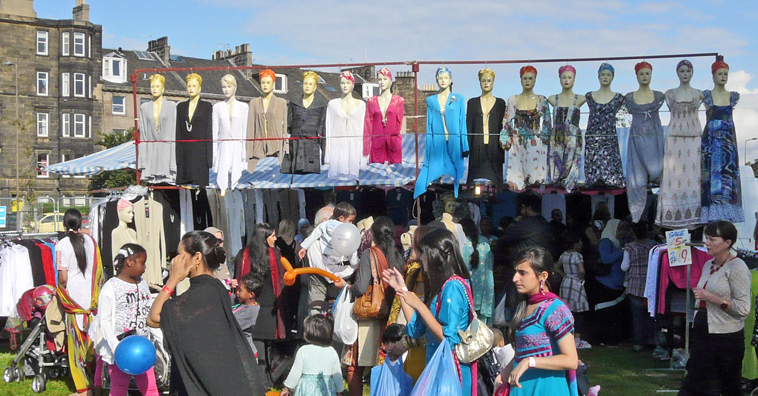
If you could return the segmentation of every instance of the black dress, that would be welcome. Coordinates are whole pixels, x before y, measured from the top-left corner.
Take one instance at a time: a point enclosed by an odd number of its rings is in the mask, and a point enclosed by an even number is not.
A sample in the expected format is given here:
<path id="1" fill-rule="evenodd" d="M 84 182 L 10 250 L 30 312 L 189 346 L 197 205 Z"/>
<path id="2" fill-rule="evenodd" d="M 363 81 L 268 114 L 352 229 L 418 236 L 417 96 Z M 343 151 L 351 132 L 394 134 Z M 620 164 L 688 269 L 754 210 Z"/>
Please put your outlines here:
<path id="1" fill-rule="evenodd" d="M 302 99 L 289 101 L 288 118 L 288 132 L 292 138 L 305 137 L 312 139 L 295 139 L 289 141 L 289 158 L 285 157 L 280 169 L 281 173 L 290 174 L 300 174 L 321 173 L 321 167 L 322 159 L 319 151 L 323 152 L 325 142 L 323 138 L 325 127 L 327 103 L 315 96 L 313 101 L 308 108 L 304 108 Z"/>
<path id="2" fill-rule="evenodd" d="M 199 100 L 191 121 L 189 119 L 189 101 L 182 102 L 177 105 L 176 138 L 177 185 L 187 184 L 198 185 L 204 187 L 209 185 L 209 170 L 213 164 L 212 119 L 212 104 L 206 101 Z M 206 140 L 201 142 L 190 142 L 182 143 L 181 140 Z"/>
<path id="3" fill-rule="evenodd" d="M 469 164 L 467 182 L 469 186 L 473 185 L 473 181 L 480 178 L 490 180 L 498 192 L 502 190 L 504 157 L 505 153 L 500 143 L 500 132 L 503 128 L 503 122 L 506 110 L 506 102 L 501 98 L 497 98 L 489 114 L 488 121 L 488 131 L 489 139 L 488 144 L 484 144 L 484 120 L 480 97 L 469 99 L 467 106 L 466 119 L 469 144 Z"/>

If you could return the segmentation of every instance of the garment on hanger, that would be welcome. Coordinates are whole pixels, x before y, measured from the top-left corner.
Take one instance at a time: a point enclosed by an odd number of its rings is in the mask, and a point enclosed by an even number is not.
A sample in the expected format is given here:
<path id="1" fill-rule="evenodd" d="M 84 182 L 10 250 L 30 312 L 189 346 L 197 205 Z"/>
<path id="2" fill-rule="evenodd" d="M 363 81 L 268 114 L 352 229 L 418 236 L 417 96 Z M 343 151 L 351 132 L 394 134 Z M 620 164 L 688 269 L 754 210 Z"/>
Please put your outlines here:
<path id="1" fill-rule="evenodd" d="M 155 121 L 153 101 L 149 101 L 140 105 L 138 117 L 138 124 L 141 142 L 138 146 L 139 152 L 137 169 L 141 172 L 141 179 L 150 183 L 174 183 L 176 179 L 176 159 L 175 155 L 176 123 L 177 118 L 176 107 L 176 102 L 170 101 L 163 97 L 157 126 Z"/>
<path id="2" fill-rule="evenodd" d="M 269 189 L 265 189 L 267 190 L 262 190 L 263 206 L 265 216 L 263 222 L 269 223 L 271 225 L 276 228 L 280 220 L 279 213 L 279 194 L 275 190 Z"/>
<path id="3" fill-rule="evenodd" d="M 365 169 L 366 163 L 363 156 L 363 135 L 366 107 L 365 102 L 359 101 L 358 105 L 350 114 L 346 114 L 341 104 L 341 98 L 330 100 L 327 107 L 325 131 L 326 135 L 324 162 L 329 164 L 328 177 L 333 179 L 344 180 L 357 180 L 361 169 Z"/>
<path id="4" fill-rule="evenodd" d="M 387 109 L 383 114 L 379 101 L 379 95 L 368 98 L 366 107 L 365 118 L 363 148 L 363 156 L 369 156 L 369 163 L 385 163 L 394 164 L 402 162 L 402 138 L 401 134 L 405 128 L 405 119 L 404 115 L 405 105 L 404 99 L 398 95 L 391 95 Z"/>
<path id="5" fill-rule="evenodd" d="M 624 102 L 624 96 L 618 93 L 607 103 L 596 103 L 591 91 L 585 95 L 589 109 L 588 123 L 585 135 L 585 164 L 584 168 L 586 184 L 590 185 L 600 183 L 623 188 L 625 183 L 623 166 L 621 160 L 619 141 L 616 129 L 616 115 Z"/>
<path id="6" fill-rule="evenodd" d="M 0 317 L 7 317 L 16 311 L 16 305 L 23 293 L 35 287 L 34 275 L 32 271 L 32 266 L 28 249 L 24 246 L 20 244 L 10 244 L 0 250 Z"/>
<path id="7" fill-rule="evenodd" d="M 434 95 L 427 98 L 427 120 L 425 153 L 423 166 L 415 183 L 414 199 L 427 191 L 428 185 L 444 175 L 453 176 L 454 194 L 457 199 L 459 184 L 465 173 L 463 156 L 468 154 L 469 150 L 465 112 L 465 99 L 461 94 L 451 93 L 443 109 L 440 105 L 438 95 Z"/>
<path id="8" fill-rule="evenodd" d="M 15 242 L 23 246 L 27 249 L 31 265 L 34 287 L 46 284 L 46 280 L 41 250 L 33 240 L 20 240 Z"/>
<path id="9" fill-rule="evenodd" d="M 163 227 L 165 232 L 168 255 L 172 256 L 177 253 L 178 245 L 184 233 L 182 227 L 182 221 L 181 216 L 183 212 L 180 201 L 180 194 L 184 191 L 191 191 L 189 190 L 179 189 L 181 190 L 153 190 L 153 197 L 163 208 Z"/>
<path id="10" fill-rule="evenodd" d="M 158 285 L 163 285 L 163 277 L 162 272 L 163 268 L 168 268 L 166 261 L 168 250 L 166 244 L 166 239 L 163 224 L 163 206 L 155 200 L 146 196 L 134 203 L 134 221 L 137 233 L 137 243 L 144 247 L 147 252 L 146 270 L 144 274 L 144 278 L 149 284 Z"/>
<path id="11" fill-rule="evenodd" d="M 209 185 L 209 171 L 214 163 L 213 148 L 213 104 L 199 99 L 191 119 L 189 117 L 189 101 L 182 102 L 177 105 L 176 146 L 176 159 L 177 169 L 176 184 L 183 185 L 197 185 L 204 187 Z M 181 142 L 185 140 L 205 140 L 194 142 Z"/>
<path id="12" fill-rule="evenodd" d="M 190 196 L 192 202 L 193 216 L 193 228 L 196 230 L 203 230 L 213 224 L 211 211 L 207 193 L 208 190 L 204 189 L 200 189 L 194 191 Z"/>
<path id="13" fill-rule="evenodd" d="M 235 100 L 232 105 L 232 114 L 230 120 L 229 105 L 226 101 L 219 102 L 213 105 L 213 137 L 217 144 L 217 158 L 214 158 L 214 171 L 216 175 L 216 184 L 220 190 L 235 189 L 244 170 L 247 166 L 248 159 L 245 142 L 247 131 L 248 112 L 249 108 L 245 103 Z"/>
<path id="14" fill-rule="evenodd" d="M 502 192 L 503 174 L 503 167 L 505 160 L 505 152 L 499 140 L 499 135 L 503 127 L 506 109 L 506 102 L 501 98 L 496 98 L 494 103 L 488 114 L 484 115 L 480 96 L 468 100 L 466 114 L 467 130 L 470 153 L 469 158 L 467 182 L 470 186 L 475 179 L 489 179 L 495 187 L 497 193 Z M 487 142 L 485 145 L 484 127 L 486 123 L 488 132 Z"/>
<path id="15" fill-rule="evenodd" d="M 409 221 L 412 216 L 412 212 L 414 204 L 413 193 L 412 191 L 401 188 L 396 188 L 391 190 L 387 191 L 386 198 L 387 214 L 392 220 L 394 224 L 398 225 L 407 226 Z"/>
<path id="16" fill-rule="evenodd" d="M 186 189 L 179 190 L 180 206 L 180 230 L 181 230 L 180 234 L 183 235 L 189 232 L 194 231 L 194 215 L 193 210 L 192 197 L 193 191 Z"/>
<path id="17" fill-rule="evenodd" d="M 259 159 L 276 155 L 281 165 L 284 154 L 289 153 L 289 145 L 283 138 L 288 137 L 288 119 L 287 115 L 288 107 L 286 100 L 272 95 L 267 109 L 265 109 L 262 96 L 252 99 L 249 104 L 247 127 L 247 139 L 264 139 L 262 140 L 247 140 L 246 145 L 246 150 L 249 160 L 247 168 L 249 173 L 253 173 Z"/>
<path id="18" fill-rule="evenodd" d="M 243 203 L 245 222 L 245 230 L 246 238 L 245 245 L 248 245 L 254 237 L 254 231 L 256 223 L 256 217 L 255 190 L 246 189 L 241 191 L 243 195 Z"/>
<path id="19" fill-rule="evenodd" d="M 582 132 L 579 126 L 581 112 L 577 104 L 579 96 L 575 95 L 571 107 L 558 106 L 558 95 L 554 95 L 554 100 L 556 104 L 554 114 L 554 131 L 550 138 L 548 153 L 549 179 L 552 184 L 563 186 L 569 192 L 573 190 L 579 178 L 582 159 Z"/>
<path id="20" fill-rule="evenodd" d="M 279 203 L 279 215 L 280 221 L 286 219 L 291 220 L 295 226 L 300 218 L 300 202 L 297 190 L 287 189 L 281 189 L 277 191 Z M 278 223 L 273 226 L 278 227 Z"/>
<path id="21" fill-rule="evenodd" d="M 326 147 L 324 142 L 327 103 L 316 94 L 309 108 L 304 107 L 302 98 L 289 102 L 288 123 L 289 134 L 292 139 L 288 142 L 289 146 L 289 157 L 284 159 L 280 168 L 280 173 L 293 174 L 321 173 L 322 153 Z"/>
<path id="22" fill-rule="evenodd" d="M 229 229 L 229 233 L 225 235 L 225 242 L 224 246 L 228 248 L 230 252 L 237 252 L 243 248 L 242 240 L 246 229 L 245 225 L 244 206 L 242 192 L 238 190 L 234 190 L 225 195 L 224 199 L 225 203 L 227 223 Z M 277 222 L 273 227 L 279 227 Z M 234 273 L 232 267 L 230 273 Z"/>
<path id="23" fill-rule="evenodd" d="M 508 98 L 505 125 L 500 135 L 500 141 L 504 145 L 510 142 L 511 146 L 508 152 L 508 168 L 506 174 L 506 181 L 513 184 L 519 190 L 523 190 L 527 185 L 540 184 L 548 181 L 547 162 L 547 143 L 552 133 L 552 121 L 549 104 L 546 97 L 538 94 L 536 108 L 527 110 L 519 110 L 517 106 L 518 100 L 515 95 Z"/>

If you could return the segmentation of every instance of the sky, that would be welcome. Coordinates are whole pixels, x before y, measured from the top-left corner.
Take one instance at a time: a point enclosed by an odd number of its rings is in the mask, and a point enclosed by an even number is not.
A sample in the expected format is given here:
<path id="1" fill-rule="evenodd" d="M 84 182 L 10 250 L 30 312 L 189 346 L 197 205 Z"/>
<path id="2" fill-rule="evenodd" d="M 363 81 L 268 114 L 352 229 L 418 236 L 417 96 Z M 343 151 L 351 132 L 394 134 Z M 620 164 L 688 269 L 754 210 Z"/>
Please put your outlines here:
<path id="1" fill-rule="evenodd" d="M 167 36 L 173 54 L 209 59 L 214 51 L 249 43 L 256 64 L 268 65 L 374 63 L 405 61 L 482 61 L 476 65 L 446 65 L 453 71 L 454 91 L 468 98 L 480 95 L 476 72 L 488 66 L 497 72 L 494 95 L 505 98 L 521 92 L 518 70 L 521 65 L 491 65 L 485 61 L 520 59 L 524 60 L 709 53 L 721 53 L 730 65 L 730 79 L 726 89 L 739 92 L 742 98 L 734 112 L 741 162 L 758 160 L 758 141 L 747 142 L 747 156 L 743 159 L 745 140 L 758 137 L 758 61 L 756 26 L 758 11 L 754 0 L 671 0 L 652 2 L 612 0 L 509 0 L 464 2 L 457 0 L 388 0 L 381 2 L 330 0 L 280 0 L 267 2 L 246 0 L 133 0 L 126 2 L 107 0 L 89 0 L 91 22 L 103 25 L 103 47 L 145 51 L 149 40 Z M 654 66 L 652 89 L 663 91 L 679 86 L 674 66 L 681 58 L 648 60 Z M 560 93 L 557 69 L 567 62 L 533 63 L 539 71 L 535 92 L 546 96 Z M 69 19 L 76 0 L 35 0 L 34 6 L 39 18 Z M 600 62 L 571 62 L 577 69 L 575 93 L 583 94 L 598 89 L 597 70 Z M 633 61 L 615 61 L 616 75 L 612 88 L 615 92 L 626 93 L 637 89 Z M 701 89 L 713 89 L 710 67 L 714 57 L 689 57 L 695 68 L 692 86 Z M 435 65 L 423 65 L 419 74 L 419 84 L 434 84 Z M 391 67 L 393 72 L 411 70 L 408 66 Z M 669 121 L 665 110 L 661 115 L 664 123 Z"/>

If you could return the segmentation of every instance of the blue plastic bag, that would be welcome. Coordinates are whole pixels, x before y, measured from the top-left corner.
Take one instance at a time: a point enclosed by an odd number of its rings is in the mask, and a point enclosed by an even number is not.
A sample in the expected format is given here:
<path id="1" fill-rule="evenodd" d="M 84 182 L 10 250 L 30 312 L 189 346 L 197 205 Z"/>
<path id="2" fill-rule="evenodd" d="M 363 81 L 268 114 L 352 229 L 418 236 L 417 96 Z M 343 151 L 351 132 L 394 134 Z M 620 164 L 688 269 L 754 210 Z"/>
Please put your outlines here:
<path id="1" fill-rule="evenodd" d="M 448 343 L 447 339 L 443 339 L 432 357 L 429 361 L 415 385 L 410 396 L 463 396 L 462 386 L 452 353 L 452 351 Z"/>
<path id="2" fill-rule="evenodd" d="M 413 378 L 408 374 L 404 370 L 402 361 L 399 359 L 393 362 L 385 358 L 385 364 L 375 367 L 371 371 L 371 377 L 370 392 L 371 396 L 409 396 L 413 387 Z"/>

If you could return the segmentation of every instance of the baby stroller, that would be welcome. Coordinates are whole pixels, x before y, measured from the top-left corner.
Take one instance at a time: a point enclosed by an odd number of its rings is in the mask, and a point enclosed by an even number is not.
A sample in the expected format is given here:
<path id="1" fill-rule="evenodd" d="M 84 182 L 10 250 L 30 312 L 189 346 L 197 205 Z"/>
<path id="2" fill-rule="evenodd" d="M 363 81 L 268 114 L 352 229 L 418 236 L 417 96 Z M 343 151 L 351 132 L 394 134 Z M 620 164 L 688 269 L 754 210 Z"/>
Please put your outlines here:
<path id="1" fill-rule="evenodd" d="M 68 360 L 65 353 L 57 350 L 54 343 L 50 338 L 45 313 L 55 293 L 54 287 L 48 285 L 44 285 L 24 292 L 16 306 L 17 316 L 14 320 L 10 319 L 6 328 L 13 333 L 19 333 L 25 322 L 27 328 L 33 329 L 19 348 L 16 356 L 9 366 L 4 369 L 3 376 L 4 382 L 21 381 L 26 377 L 33 377 L 31 386 L 33 393 L 40 393 L 45 391 L 47 378 L 59 378 L 68 374 Z"/>

